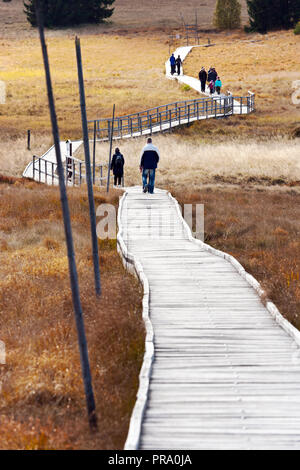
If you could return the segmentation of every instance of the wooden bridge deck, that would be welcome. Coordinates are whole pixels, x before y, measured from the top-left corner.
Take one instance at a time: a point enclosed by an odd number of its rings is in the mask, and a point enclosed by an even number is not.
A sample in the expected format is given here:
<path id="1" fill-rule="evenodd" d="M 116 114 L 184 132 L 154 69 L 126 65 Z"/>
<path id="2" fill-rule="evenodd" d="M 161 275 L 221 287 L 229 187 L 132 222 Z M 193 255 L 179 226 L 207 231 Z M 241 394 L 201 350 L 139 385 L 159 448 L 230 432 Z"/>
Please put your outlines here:
<path id="1" fill-rule="evenodd" d="M 150 384 L 139 393 L 125 448 L 156 449 L 300 449 L 300 365 L 299 332 L 290 327 L 292 334 L 288 334 L 263 305 L 257 293 L 230 262 L 207 251 L 204 245 L 191 240 L 176 207 L 176 203 L 166 192 L 157 190 L 153 196 L 142 194 L 141 188 L 129 189 L 124 197 L 119 218 L 124 246 L 141 264 L 149 283 L 150 293 L 149 312 L 154 331 L 154 358 L 151 368 L 148 357 Z"/>

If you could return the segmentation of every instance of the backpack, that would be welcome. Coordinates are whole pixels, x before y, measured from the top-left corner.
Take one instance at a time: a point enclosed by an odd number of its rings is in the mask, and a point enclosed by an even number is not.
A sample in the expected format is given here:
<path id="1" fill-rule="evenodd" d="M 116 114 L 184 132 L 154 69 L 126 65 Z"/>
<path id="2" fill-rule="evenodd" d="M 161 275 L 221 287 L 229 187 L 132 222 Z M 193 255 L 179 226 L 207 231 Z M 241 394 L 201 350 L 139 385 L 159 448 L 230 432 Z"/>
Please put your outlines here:
<path id="1" fill-rule="evenodd" d="M 115 163 L 115 168 L 118 169 L 122 169 L 123 167 L 123 158 L 121 154 L 119 154 L 116 156 Z"/>

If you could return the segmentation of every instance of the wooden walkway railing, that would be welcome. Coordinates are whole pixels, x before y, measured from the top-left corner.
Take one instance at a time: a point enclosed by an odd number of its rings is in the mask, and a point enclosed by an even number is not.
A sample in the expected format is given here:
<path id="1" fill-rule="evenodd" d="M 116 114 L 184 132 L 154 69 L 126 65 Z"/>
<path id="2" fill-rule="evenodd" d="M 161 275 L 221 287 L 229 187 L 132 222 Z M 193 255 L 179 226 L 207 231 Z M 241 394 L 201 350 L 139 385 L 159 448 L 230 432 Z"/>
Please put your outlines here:
<path id="1" fill-rule="evenodd" d="M 33 180 L 50 185 L 58 185 L 58 181 L 57 164 L 42 157 L 33 156 L 32 168 L 33 174 Z M 86 169 L 85 162 L 82 161 L 73 157 L 68 157 L 64 163 L 65 173 L 65 181 L 68 186 L 80 186 L 86 182 Z M 94 185 L 100 186 L 104 186 L 107 179 L 107 172 L 108 164 L 97 164 L 95 167 L 95 174 L 92 166 L 91 170 L 92 170 L 93 181 Z"/>
<path id="2" fill-rule="evenodd" d="M 209 98 L 203 98 L 173 103 L 149 109 L 145 111 L 111 119 L 100 119 L 89 121 L 89 129 L 90 133 L 94 133 L 94 126 L 96 126 L 96 135 L 98 140 L 108 140 L 113 127 L 113 138 L 118 139 L 138 136 L 166 130 L 170 129 L 179 125 L 189 123 L 196 120 L 212 118 L 225 117 L 234 114 L 249 114 L 255 110 L 255 95 L 250 92 L 248 96 L 238 97 L 232 95 Z"/>

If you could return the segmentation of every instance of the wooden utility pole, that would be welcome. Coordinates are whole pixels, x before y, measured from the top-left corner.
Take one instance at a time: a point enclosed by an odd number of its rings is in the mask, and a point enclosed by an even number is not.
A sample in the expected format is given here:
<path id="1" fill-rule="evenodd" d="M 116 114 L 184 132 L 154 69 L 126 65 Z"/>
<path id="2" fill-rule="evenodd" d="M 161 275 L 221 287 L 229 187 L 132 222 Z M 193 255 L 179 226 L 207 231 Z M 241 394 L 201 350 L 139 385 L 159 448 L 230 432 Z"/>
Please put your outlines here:
<path id="1" fill-rule="evenodd" d="M 95 288 L 97 296 L 101 296 L 101 291 L 100 268 L 99 264 L 98 241 L 96 230 L 96 217 L 92 177 L 90 156 L 89 139 L 87 118 L 86 109 L 85 94 L 83 74 L 80 40 L 77 36 L 75 40 L 78 74 L 79 89 L 81 109 L 82 125 L 84 147 L 86 168 L 86 177 L 88 193 L 89 205 L 90 219 L 92 243 L 93 258 L 94 270 Z"/>
<path id="2" fill-rule="evenodd" d="M 81 364 L 90 427 L 93 431 L 97 430 L 97 422 L 95 402 L 94 398 L 86 337 L 79 289 L 77 269 L 76 265 L 72 232 L 70 214 L 64 177 L 64 172 L 61 155 L 59 131 L 58 126 L 54 100 L 49 63 L 47 48 L 44 34 L 43 19 L 40 0 L 36 0 L 36 14 L 42 50 L 45 72 L 48 97 L 54 143 L 56 152 L 57 166 L 59 180 L 60 196 L 62 208 L 65 233 L 68 257 L 71 289 L 77 330 Z"/>
<path id="3" fill-rule="evenodd" d="M 95 186 L 95 180 L 96 172 L 95 174 L 96 166 L 96 121 L 94 121 L 94 127 L 93 144 L 93 183 Z"/>
<path id="4" fill-rule="evenodd" d="M 112 152 L 112 146 L 114 129 L 115 111 L 115 103 L 113 106 L 113 113 L 112 122 L 110 128 L 110 133 L 109 137 L 110 141 L 109 156 L 108 166 L 107 185 L 107 193 L 109 192 L 110 182 L 110 171 Z"/>

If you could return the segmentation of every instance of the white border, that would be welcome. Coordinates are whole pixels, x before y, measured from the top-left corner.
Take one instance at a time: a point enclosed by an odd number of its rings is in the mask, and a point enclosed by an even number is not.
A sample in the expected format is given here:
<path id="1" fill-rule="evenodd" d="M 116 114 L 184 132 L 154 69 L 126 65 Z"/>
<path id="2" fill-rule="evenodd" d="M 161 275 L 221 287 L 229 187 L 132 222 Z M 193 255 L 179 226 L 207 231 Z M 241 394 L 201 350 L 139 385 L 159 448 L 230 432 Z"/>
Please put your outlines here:
<path id="1" fill-rule="evenodd" d="M 145 351 L 142 368 L 139 377 L 139 387 L 137 395 L 137 400 L 134 407 L 130 422 L 129 430 L 124 450 L 136 450 L 139 448 L 142 422 L 148 398 L 149 386 L 154 358 L 154 337 L 153 326 L 149 314 L 150 292 L 148 280 L 138 259 L 128 251 L 123 238 L 123 228 L 121 218 L 124 203 L 128 194 L 126 191 L 120 201 L 118 212 L 118 225 L 119 231 L 117 237 L 117 249 L 122 258 L 125 268 L 136 276 L 139 280 L 143 287 L 144 292 L 143 299 L 143 318 L 146 330 Z"/>

